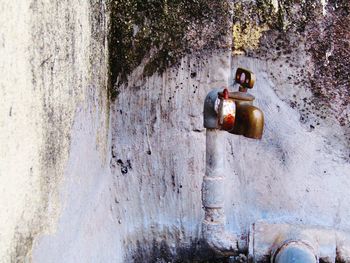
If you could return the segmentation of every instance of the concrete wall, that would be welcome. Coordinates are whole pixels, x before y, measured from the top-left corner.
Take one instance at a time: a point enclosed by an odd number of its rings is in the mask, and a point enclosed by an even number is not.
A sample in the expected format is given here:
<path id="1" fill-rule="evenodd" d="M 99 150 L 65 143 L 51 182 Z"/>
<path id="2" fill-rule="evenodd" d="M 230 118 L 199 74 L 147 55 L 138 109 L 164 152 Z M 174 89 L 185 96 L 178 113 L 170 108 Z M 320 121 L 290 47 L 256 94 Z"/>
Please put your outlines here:
<path id="1" fill-rule="evenodd" d="M 205 133 L 202 122 L 202 109 L 205 96 L 214 87 L 228 86 L 238 65 L 250 69 L 257 75 L 256 87 L 250 92 L 256 97 L 255 104 L 265 112 L 265 132 L 262 140 L 258 141 L 227 134 L 227 144 L 226 169 L 227 173 L 226 198 L 227 228 L 233 232 L 247 234 L 251 225 L 256 221 L 277 222 L 322 226 L 349 231 L 349 196 L 350 176 L 349 147 L 349 76 L 346 72 L 350 70 L 348 59 L 342 55 L 349 40 L 349 30 L 339 21 L 349 19 L 349 7 L 346 1 L 324 3 L 319 1 L 237 1 L 232 4 L 233 16 L 233 34 L 226 32 L 233 41 L 227 40 L 234 50 L 214 48 L 200 52 L 184 55 L 177 65 L 151 77 L 143 77 L 142 71 L 149 61 L 145 60 L 128 76 L 128 82 L 116 87 L 118 95 L 112 106 L 112 168 L 115 193 L 114 216 L 120 220 L 118 228 L 128 249 L 124 262 L 174 262 L 178 260 L 207 258 L 211 257 L 201 239 L 201 222 L 203 215 L 201 200 L 201 185 L 205 167 Z M 210 31 L 211 25 L 209 21 L 206 29 Z"/>
<path id="2" fill-rule="evenodd" d="M 349 30 L 343 21 L 349 21 L 349 6 L 347 1 L 255 1 L 236 1 L 230 7 L 230 12 L 223 13 L 223 6 L 203 0 L 204 13 L 193 18 L 182 12 L 176 13 L 186 25 L 177 24 L 177 20 L 160 20 L 180 30 L 173 36 L 166 33 L 173 28 L 160 28 L 160 42 L 181 44 L 163 45 L 136 53 L 125 51 L 115 54 L 132 55 L 135 61 L 119 60 L 114 57 L 113 42 L 109 44 L 109 57 L 106 43 L 108 27 L 106 3 L 102 1 L 0 1 L 0 88 L 3 99 L 0 110 L 0 188 L 0 262 L 180 262 L 209 259 L 214 257 L 201 238 L 201 222 L 203 215 L 201 200 L 201 186 L 205 165 L 205 131 L 202 124 L 203 102 L 208 90 L 228 85 L 232 79 L 232 72 L 239 66 L 247 67 L 257 74 L 256 87 L 250 92 L 257 97 L 255 104 L 265 112 L 265 133 L 261 142 L 226 134 L 226 201 L 227 227 L 229 231 L 247 234 L 250 225 L 258 220 L 326 226 L 349 231 L 349 197 L 350 173 L 349 150 L 349 58 L 348 54 Z M 109 101 L 107 89 L 108 59 L 115 84 L 113 101 Z M 130 70 L 114 72 L 114 61 L 122 61 Z M 164 53 L 177 55 L 168 67 L 164 67 Z M 127 29 L 132 31 L 136 40 L 141 33 L 140 27 L 127 24 Z M 167 15 L 177 9 L 175 4 L 163 10 Z M 119 80 L 114 73 L 126 74 Z M 175 37 L 172 42 L 167 42 L 168 37 Z M 119 14 L 130 14 L 121 9 Z M 178 37 L 185 42 L 176 42 Z"/>
<path id="3" fill-rule="evenodd" d="M 102 166 L 107 163 L 107 154 L 109 117 L 107 89 L 106 6 L 102 1 L 0 1 L 0 18 L 1 22 L 0 37 L 0 88 L 1 92 L 0 121 L 0 186 L 1 190 L 0 207 L 0 262 L 7 262 L 53 262 L 63 262 L 62 258 L 68 258 L 72 263 L 76 253 L 71 254 L 67 257 L 55 247 L 55 253 L 45 246 L 55 246 L 59 242 L 47 242 L 39 240 L 39 235 L 52 234 L 64 231 L 64 236 L 59 244 L 68 253 L 66 245 L 72 246 L 68 240 L 83 244 L 77 240 L 82 221 L 80 217 L 86 218 L 86 214 L 96 208 L 102 187 L 98 178 L 103 177 Z M 62 218 L 69 217 L 69 225 L 62 226 Z"/>
<path id="4" fill-rule="evenodd" d="M 195 259 L 212 257 L 211 253 L 205 253 L 206 248 L 201 239 L 201 222 L 203 215 L 201 200 L 201 185 L 205 167 L 205 131 L 202 125 L 202 103 L 210 88 L 226 86 L 230 72 L 241 65 L 257 73 L 257 85 L 252 92 L 257 98 L 256 103 L 265 113 L 265 132 L 262 140 L 258 141 L 227 134 L 227 144 L 222 146 L 227 149 L 226 164 L 227 178 L 226 195 L 227 228 L 233 232 L 247 234 L 251 225 L 260 220 L 273 223 L 282 222 L 323 226 L 345 230 L 349 230 L 348 195 L 350 165 L 344 154 L 344 144 L 337 137 L 342 135 L 345 130 L 331 118 L 314 129 L 310 129 L 310 124 L 300 122 L 301 114 L 284 101 L 286 93 L 277 94 L 275 81 L 270 77 L 269 70 L 274 66 L 258 60 L 241 56 L 234 57 L 230 66 L 230 52 L 225 53 L 215 53 L 199 59 L 188 57 L 183 59 L 179 67 L 160 76 L 154 76 L 143 83 L 135 82 L 122 89 L 112 109 L 112 159 L 111 166 L 114 177 L 115 199 L 113 214 L 118 218 L 120 233 L 127 245 L 129 254 L 125 262 L 132 261 L 131 256 L 135 256 L 137 262 L 155 262 L 157 258 L 163 258 L 164 262 L 180 258 Z M 192 72 L 196 72 L 196 77 L 191 77 Z"/>

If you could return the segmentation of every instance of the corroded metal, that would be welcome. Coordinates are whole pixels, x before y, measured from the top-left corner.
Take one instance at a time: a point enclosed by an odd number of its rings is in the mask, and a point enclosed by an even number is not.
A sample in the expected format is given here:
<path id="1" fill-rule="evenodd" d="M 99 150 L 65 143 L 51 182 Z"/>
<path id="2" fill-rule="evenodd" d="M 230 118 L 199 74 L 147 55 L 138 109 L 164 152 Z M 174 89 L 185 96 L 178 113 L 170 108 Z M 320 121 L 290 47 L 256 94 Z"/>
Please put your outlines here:
<path id="1" fill-rule="evenodd" d="M 238 69 L 236 75 L 238 76 L 237 81 L 241 86 L 240 91 L 236 92 L 229 92 L 226 88 L 222 90 L 216 89 L 207 94 L 204 104 L 204 126 L 206 129 L 206 172 L 203 179 L 202 190 L 202 202 L 205 214 L 202 226 L 202 234 L 207 243 L 216 253 L 227 256 L 230 256 L 246 250 L 247 246 L 247 239 L 229 232 L 225 229 L 226 220 L 224 208 L 225 186 L 225 171 L 224 164 L 226 147 L 224 147 L 225 139 L 223 135 L 224 131 L 256 139 L 260 139 L 262 136 L 264 121 L 263 114 L 261 110 L 253 106 L 254 96 L 246 93 L 246 89 L 253 87 L 255 80 L 255 76 L 251 73 L 243 69 Z"/>
<path id="2" fill-rule="evenodd" d="M 252 105 L 255 97 L 245 91 L 249 88 L 253 88 L 255 82 L 255 78 L 254 74 L 247 70 L 239 68 L 236 73 L 236 81 L 240 86 L 240 91 L 232 92 L 225 94 L 223 90 L 216 89 L 208 93 L 204 103 L 204 128 L 228 130 L 231 134 L 242 135 L 249 138 L 257 139 L 261 139 L 262 137 L 264 125 L 264 116 L 262 110 Z M 223 107 L 224 103 L 232 111 L 228 114 L 223 114 Z M 235 107 L 229 107 L 233 105 L 232 101 L 235 103 Z M 230 115 L 230 118 L 226 118 L 224 122 L 226 116 Z"/>
<path id="3" fill-rule="evenodd" d="M 219 94 L 219 98 L 218 103 L 219 103 L 217 113 L 218 111 L 218 120 L 219 128 L 222 130 L 226 130 L 228 131 L 233 129 L 235 121 L 236 109 L 236 104 L 234 100 L 235 99 L 229 98 L 229 93 L 227 89 L 223 89 L 225 90 L 221 93 L 222 95 L 221 97 Z"/>
<path id="4" fill-rule="evenodd" d="M 202 203 L 205 213 L 202 225 L 202 235 L 208 245 L 212 249 L 218 254 L 226 256 L 236 255 L 236 254 L 247 249 L 247 240 L 226 230 L 226 219 L 224 207 L 225 205 L 225 181 L 226 177 L 225 168 L 225 153 L 226 149 L 223 145 L 225 141 L 224 131 L 217 129 L 210 129 L 209 127 L 206 131 L 206 168 L 202 186 Z"/>
<path id="5" fill-rule="evenodd" d="M 234 99 L 236 103 L 236 117 L 235 124 L 232 130 L 229 131 L 230 133 L 238 135 L 242 135 L 249 138 L 257 139 L 261 139 L 262 137 L 264 125 L 264 116 L 262 111 L 258 108 L 253 105 L 254 98 L 253 96 L 243 92 L 232 92 L 229 97 Z"/>
<path id="6" fill-rule="evenodd" d="M 203 119 L 204 123 L 203 124 L 205 128 L 210 129 L 219 129 L 218 120 L 218 115 L 216 110 L 218 101 L 218 92 L 222 91 L 222 89 L 214 89 L 208 93 L 205 99 L 204 104 L 204 114 Z"/>
<path id="7" fill-rule="evenodd" d="M 228 99 L 231 99 L 235 101 L 236 107 L 235 122 L 231 129 L 227 129 L 230 133 L 238 135 L 242 135 L 249 138 L 257 139 L 261 139 L 262 137 L 264 125 L 264 115 L 262 111 L 257 107 L 253 106 L 254 96 L 246 92 L 249 87 L 249 89 L 253 88 L 256 79 L 254 74 L 246 69 L 238 68 L 236 72 L 235 81 L 240 85 L 239 92 L 228 92 Z M 221 98 L 225 96 L 224 92 L 219 92 L 217 97 Z"/>
<path id="8" fill-rule="evenodd" d="M 242 68 L 238 68 L 236 72 L 235 78 L 235 82 L 239 84 L 240 84 L 240 91 L 244 90 L 245 92 L 247 88 L 252 89 L 254 85 L 256 80 L 256 76 L 250 71 Z"/>

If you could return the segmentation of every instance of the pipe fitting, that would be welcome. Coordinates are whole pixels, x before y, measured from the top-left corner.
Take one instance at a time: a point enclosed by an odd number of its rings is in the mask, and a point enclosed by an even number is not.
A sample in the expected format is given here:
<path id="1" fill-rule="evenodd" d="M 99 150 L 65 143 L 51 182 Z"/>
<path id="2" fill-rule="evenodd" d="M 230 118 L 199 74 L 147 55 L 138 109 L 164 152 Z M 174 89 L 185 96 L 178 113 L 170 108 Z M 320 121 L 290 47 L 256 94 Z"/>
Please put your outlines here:
<path id="1" fill-rule="evenodd" d="M 202 226 L 202 233 L 203 237 L 206 241 L 210 248 L 214 250 L 218 254 L 224 256 L 230 256 L 238 254 L 238 240 L 237 236 L 231 233 L 226 232 L 224 225 L 225 222 L 220 220 L 221 221 L 211 222 L 204 219 Z"/>
<path id="2" fill-rule="evenodd" d="M 204 103 L 204 114 L 203 118 L 204 122 L 204 127 L 208 129 L 219 129 L 218 122 L 218 117 L 217 113 L 215 109 L 218 97 L 218 93 L 222 91 L 222 89 L 220 89 L 216 88 L 209 92 L 206 97 Z"/>
<path id="3" fill-rule="evenodd" d="M 252 224 L 249 235 L 249 257 L 252 262 L 265 262 L 269 259 L 274 263 L 287 262 L 291 261 L 282 261 L 290 251 L 300 251 L 300 255 L 311 260 L 314 256 L 317 261 L 330 263 L 341 262 L 350 263 L 350 233 L 327 228 L 305 225 L 281 224 L 277 224 L 260 221 Z M 316 262 L 314 261 L 306 261 L 302 260 L 301 262 Z"/>
<path id="4" fill-rule="evenodd" d="M 230 92 L 226 89 L 215 89 L 208 93 L 205 99 L 204 106 L 204 127 L 208 129 L 214 129 L 225 130 L 232 134 L 241 135 L 254 139 L 261 139 L 262 137 L 264 126 L 264 116 L 263 111 L 253 105 L 255 97 L 247 92 L 248 89 L 252 89 L 255 82 L 255 77 L 253 73 L 244 69 L 238 68 L 236 73 L 235 82 L 240 85 L 239 90 L 240 91 Z"/>
<path id="5" fill-rule="evenodd" d="M 318 259 L 316 255 L 315 251 L 311 245 L 304 241 L 298 240 L 290 240 L 285 242 L 274 251 L 273 252 L 271 258 L 271 263 L 314 263 L 318 262 Z"/>

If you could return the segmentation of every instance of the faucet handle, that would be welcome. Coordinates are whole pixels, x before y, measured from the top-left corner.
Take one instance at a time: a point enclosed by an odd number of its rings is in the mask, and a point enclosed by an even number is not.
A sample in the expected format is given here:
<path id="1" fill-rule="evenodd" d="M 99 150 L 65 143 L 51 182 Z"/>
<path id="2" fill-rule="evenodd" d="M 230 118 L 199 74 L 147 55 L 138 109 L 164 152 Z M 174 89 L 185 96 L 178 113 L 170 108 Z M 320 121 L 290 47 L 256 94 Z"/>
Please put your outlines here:
<path id="1" fill-rule="evenodd" d="M 252 89 L 254 85 L 256 80 L 256 76 L 250 71 L 246 69 L 242 68 L 238 68 L 236 72 L 235 79 L 235 83 L 241 84 L 240 85 L 240 91 L 245 92 L 246 92 L 248 88 L 251 89 Z"/>
<path id="2" fill-rule="evenodd" d="M 223 130 L 232 130 L 234 126 L 236 111 L 236 105 L 234 99 L 230 98 L 229 97 L 229 93 L 226 87 L 223 91 L 224 92 L 219 92 L 216 104 L 217 104 L 218 122 L 218 127 Z"/>

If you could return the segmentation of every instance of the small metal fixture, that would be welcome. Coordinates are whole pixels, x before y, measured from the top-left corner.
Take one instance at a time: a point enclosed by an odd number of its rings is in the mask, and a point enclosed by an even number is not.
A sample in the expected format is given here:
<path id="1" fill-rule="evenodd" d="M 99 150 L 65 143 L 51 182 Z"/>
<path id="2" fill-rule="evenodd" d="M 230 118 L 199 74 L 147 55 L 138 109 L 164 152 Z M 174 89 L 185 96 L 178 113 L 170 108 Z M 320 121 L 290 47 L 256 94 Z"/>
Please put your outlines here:
<path id="1" fill-rule="evenodd" d="M 303 241 L 299 240 L 289 240 L 282 245 L 275 251 L 274 252 L 271 257 L 271 263 L 314 263 L 319 262 L 315 252 L 314 251 L 313 247 L 309 244 Z"/>
<path id="2" fill-rule="evenodd" d="M 235 102 L 233 99 L 229 98 L 229 93 L 227 89 L 223 89 L 225 90 L 223 92 L 218 94 L 218 110 L 217 108 L 218 116 L 218 124 L 220 128 L 220 129 L 229 131 L 233 129 L 235 120 L 236 106 Z"/>
<path id="3" fill-rule="evenodd" d="M 225 130 L 233 134 L 240 135 L 250 138 L 257 139 L 261 139 L 262 137 L 264 125 L 264 116 L 262 110 L 252 105 L 255 97 L 246 91 L 253 88 L 256 79 L 254 74 L 248 70 L 242 68 L 238 68 L 235 77 L 235 83 L 239 83 L 239 91 L 229 92 L 226 88 L 220 91 L 214 90 L 207 95 L 204 106 L 204 127 L 207 128 Z"/>

